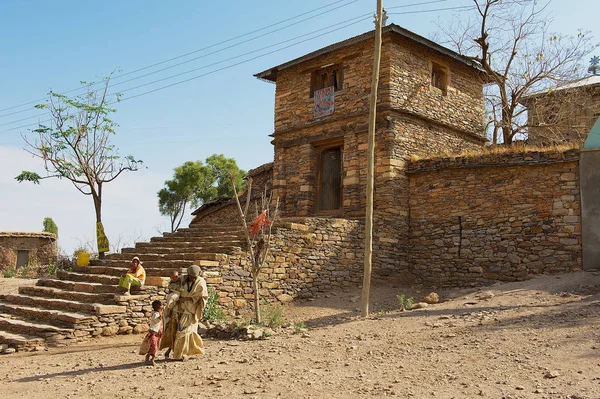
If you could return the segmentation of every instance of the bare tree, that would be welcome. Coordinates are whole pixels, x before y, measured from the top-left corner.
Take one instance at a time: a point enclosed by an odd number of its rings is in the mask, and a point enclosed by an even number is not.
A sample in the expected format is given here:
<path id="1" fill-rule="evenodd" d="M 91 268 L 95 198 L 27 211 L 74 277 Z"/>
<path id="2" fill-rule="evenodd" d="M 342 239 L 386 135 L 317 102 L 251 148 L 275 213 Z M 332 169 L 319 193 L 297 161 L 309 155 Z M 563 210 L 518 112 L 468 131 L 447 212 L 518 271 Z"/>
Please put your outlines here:
<path id="1" fill-rule="evenodd" d="M 68 179 L 80 193 L 92 197 L 95 210 L 98 251 L 101 258 L 110 247 L 102 226 L 102 194 L 105 183 L 112 182 L 125 171 L 137 171 L 143 162 L 135 159 L 131 156 L 120 158 L 114 145 L 110 144 L 110 137 L 115 134 L 116 124 L 108 116 L 116 110 L 110 107 L 108 92 L 110 76 L 104 79 L 104 86 L 99 90 L 92 90 L 92 83 L 83 82 L 88 92 L 84 95 L 72 98 L 50 91 L 49 103 L 37 105 L 36 108 L 50 110 L 51 122 L 49 126 L 40 124 L 34 131 L 36 138 L 32 140 L 24 136 L 28 152 L 43 161 L 46 173 L 43 177 L 34 172 L 24 171 L 16 178 L 19 182 L 28 181 L 38 184 L 43 179 L 56 177 Z M 115 94 L 117 101 L 120 94 Z"/>
<path id="2" fill-rule="evenodd" d="M 440 27 L 451 45 L 462 55 L 479 64 L 486 73 L 491 84 L 486 90 L 486 108 L 488 112 L 489 131 L 493 143 L 502 142 L 509 145 L 514 139 L 527 132 L 526 108 L 521 104 L 522 97 L 531 92 L 549 88 L 579 78 L 583 70 L 580 66 L 583 57 L 597 47 L 588 33 L 580 32 L 575 36 L 558 35 L 551 32 L 547 9 L 549 2 L 541 3 L 537 0 L 473 0 L 474 14 L 468 18 L 456 18 L 450 26 Z"/>
<path id="3" fill-rule="evenodd" d="M 272 192 L 267 195 L 266 187 L 260 198 L 260 204 L 255 203 L 256 216 L 253 222 L 248 225 L 247 216 L 250 208 L 252 188 L 252 178 L 248 176 L 246 186 L 246 202 L 243 210 L 238 196 L 234 176 L 231 181 L 243 229 L 246 239 L 251 262 L 251 275 L 253 280 L 254 300 L 255 322 L 261 324 L 260 309 L 260 298 L 258 277 L 266 261 L 270 248 L 272 232 L 272 228 L 278 216 L 279 210 L 279 198 L 272 207 Z"/>

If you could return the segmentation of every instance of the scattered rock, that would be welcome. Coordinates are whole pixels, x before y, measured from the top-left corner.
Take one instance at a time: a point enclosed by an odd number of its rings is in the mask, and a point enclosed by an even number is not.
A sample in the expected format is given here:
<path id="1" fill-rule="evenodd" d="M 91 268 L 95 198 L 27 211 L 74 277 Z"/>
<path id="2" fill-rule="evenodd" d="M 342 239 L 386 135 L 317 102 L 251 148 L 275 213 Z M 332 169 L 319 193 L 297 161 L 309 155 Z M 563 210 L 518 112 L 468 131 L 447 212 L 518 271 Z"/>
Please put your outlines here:
<path id="1" fill-rule="evenodd" d="M 429 304 L 424 302 L 418 302 L 414 304 L 413 305 L 413 309 L 418 309 L 425 308 L 429 306 Z"/>
<path id="2" fill-rule="evenodd" d="M 431 293 L 424 297 L 421 302 L 424 302 L 428 304 L 434 304 L 438 303 L 440 299 L 438 294 L 434 292 L 431 292 Z"/>
<path id="3" fill-rule="evenodd" d="M 286 294 L 282 294 L 278 296 L 277 295 L 277 300 L 283 303 L 293 302 L 293 297 L 290 295 Z"/>
<path id="4" fill-rule="evenodd" d="M 5 349 L 0 353 L 5 354 L 12 354 L 16 352 L 16 349 L 15 348 L 11 348 L 9 347 Z"/>
<path id="5" fill-rule="evenodd" d="M 544 374 L 544 378 L 551 379 L 556 378 L 560 375 L 558 371 L 553 370 L 549 370 Z"/>
<path id="6" fill-rule="evenodd" d="M 493 292 L 489 291 L 485 291 L 477 295 L 477 298 L 481 300 L 488 300 L 494 297 L 495 295 Z"/>

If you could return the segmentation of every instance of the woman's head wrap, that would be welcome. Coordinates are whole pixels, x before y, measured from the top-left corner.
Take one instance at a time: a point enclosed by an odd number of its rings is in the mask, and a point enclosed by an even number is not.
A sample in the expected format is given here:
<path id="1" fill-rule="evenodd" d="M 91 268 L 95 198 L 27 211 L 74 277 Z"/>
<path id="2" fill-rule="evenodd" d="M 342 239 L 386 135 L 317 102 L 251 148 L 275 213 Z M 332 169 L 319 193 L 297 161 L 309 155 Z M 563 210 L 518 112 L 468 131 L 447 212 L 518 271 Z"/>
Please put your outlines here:
<path id="1" fill-rule="evenodd" d="M 201 268 L 199 266 L 195 265 L 192 265 L 187 268 L 187 274 L 190 276 L 194 277 L 198 277 L 199 276 L 201 272 Z"/>
<path id="2" fill-rule="evenodd" d="M 134 262 L 132 261 L 137 260 L 140 265 L 141 263 L 141 262 L 139 258 L 139 257 L 136 256 L 132 258 L 131 262 Z"/>

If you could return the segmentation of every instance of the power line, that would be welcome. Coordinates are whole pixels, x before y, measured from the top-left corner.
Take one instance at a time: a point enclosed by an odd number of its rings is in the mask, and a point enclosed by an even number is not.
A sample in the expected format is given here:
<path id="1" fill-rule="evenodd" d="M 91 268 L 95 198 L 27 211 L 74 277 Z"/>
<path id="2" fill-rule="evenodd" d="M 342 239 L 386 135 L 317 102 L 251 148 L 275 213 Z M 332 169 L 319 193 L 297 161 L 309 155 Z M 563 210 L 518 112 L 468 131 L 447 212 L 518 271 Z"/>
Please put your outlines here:
<path id="1" fill-rule="evenodd" d="M 277 29 L 209 53 L 140 76 L 110 85 L 115 86 L 155 74 L 217 53 L 266 36 L 299 24 L 357 2 L 358 0 L 339 0 L 297 15 L 252 31 L 245 33 L 199 49 L 162 61 L 125 73 L 114 76 L 112 80 L 118 79 L 145 70 L 209 49 L 270 28 L 315 12 L 341 3 L 345 3 L 316 15 L 309 17 Z M 391 7 L 387 9 L 405 8 L 423 5 L 445 2 L 449 0 L 432 0 L 427 1 Z M 0 109 L 0 112 L 16 108 L 27 105 L 35 104 L 46 100 L 47 96 L 37 100 L 2 109 Z M 27 109 L 0 115 L 0 118 L 25 112 L 32 111 Z M 84 89 L 80 87 L 61 93 L 66 94 Z M 26 118 L 0 125 L 3 126 L 36 117 Z M 92 82 L 91 86 L 99 84 L 104 82 Z"/>
<path id="2" fill-rule="evenodd" d="M 270 48 L 299 39 L 330 28 L 336 26 L 364 17 L 371 14 L 363 14 L 363 15 L 322 28 L 313 31 L 302 35 L 267 46 L 222 60 L 170 76 L 123 90 L 122 92 L 126 92 L 157 83 L 194 72 L 229 61 Z M 172 66 L 160 70 L 124 81 L 109 86 L 112 87 L 132 81 L 172 68 Z M 48 115 L 44 113 L 1 124 L 0 127 Z M 218 52 L 225 49 L 220 50 L 194 59 L 198 59 Z M 94 90 L 94 94 L 103 90 L 103 89 Z M 190 60 L 176 65 L 177 66 L 181 65 L 190 61 Z"/>
<path id="3" fill-rule="evenodd" d="M 227 43 L 232 41 L 261 31 L 301 17 L 334 5 L 348 1 L 349 0 L 339 0 L 334 2 L 311 10 L 283 20 L 275 23 L 222 41 L 169 59 L 129 72 L 115 76 L 113 79 L 117 79 L 126 76 L 178 59 Z M 324 14 L 357 2 L 359 0 L 352 0 L 347 3 L 326 11 L 320 14 L 276 30 L 270 33 L 282 30 L 288 27 L 296 25 L 309 19 L 317 17 Z M 38 103 L 47 99 L 46 97 L 40 99 L 2 109 L 0 109 L 0 112 L 17 108 L 24 106 Z M 83 89 L 81 87 L 62 92 L 62 95 Z M 0 116 L 1 117 L 8 116 L 25 111 L 19 111 Z M 96 85 L 103 82 L 93 82 L 92 85 Z M 265 36 L 266 35 L 261 35 L 251 40 Z"/>
<path id="4" fill-rule="evenodd" d="M 120 102 L 125 101 L 181 84 L 237 66 L 254 60 L 283 50 L 345 28 L 360 22 L 370 19 L 370 12 L 369 17 L 355 21 L 343 26 L 315 36 L 289 45 L 227 66 L 199 75 L 180 81 L 129 97 L 127 97 Z M 123 90 L 122 92 L 126 92 L 166 80 L 227 61 L 288 42 L 328 28 L 323 28 L 312 32 L 272 45 L 224 60 L 185 72 L 144 84 Z M 475 8 L 471 6 L 461 6 L 457 7 L 453 7 L 394 13 L 389 13 L 392 15 L 397 15 L 423 13 L 452 10 L 461 10 L 466 11 Z M 0 134 L 26 127 L 44 123 L 52 121 L 48 119 L 34 124 L 29 124 L 16 127 L 0 132 Z M 366 16 L 361 15 L 328 27 L 339 25 Z M 409 7 L 413 5 L 405 5 L 394 8 Z M 22 120 L 31 119 L 42 115 L 31 117 Z M 439 2 L 447 0 L 438 0 L 432 2 Z M 420 4 L 416 2 L 414 5 Z"/>

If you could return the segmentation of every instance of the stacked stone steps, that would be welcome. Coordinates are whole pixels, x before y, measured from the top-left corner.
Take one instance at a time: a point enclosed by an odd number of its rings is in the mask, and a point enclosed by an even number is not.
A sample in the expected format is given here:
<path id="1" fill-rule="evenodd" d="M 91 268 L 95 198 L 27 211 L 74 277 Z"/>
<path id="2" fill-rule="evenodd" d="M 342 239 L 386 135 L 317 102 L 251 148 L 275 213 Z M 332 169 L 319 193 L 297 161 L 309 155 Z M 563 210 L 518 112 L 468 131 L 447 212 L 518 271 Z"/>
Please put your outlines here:
<path id="1" fill-rule="evenodd" d="M 0 329 L 7 332 L 19 334 L 34 335 L 43 338 L 47 341 L 52 340 L 60 340 L 68 338 L 75 338 L 75 330 L 68 328 L 63 328 L 52 325 L 41 323 L 37 321 L 27 321 L 16 316 L 5 314 L 0 314 Z"/>
<path id="2" fill-rule="evenodd" d="M 158 243 L 152 242 L 145 242 L 137 243 L 135 249 L 139 251 L 145 249 L 151 249 L 153 253 L 166 253 L 195 252 L 218 253 L 225 253 L 227 254 L 242 250 L 242 245 L 231 245 L 216 243 L 212 243 L 200 244 L 196 242 L 189 241 L 181 242 L 162 242 Z"/>
<path id="3" fill-rule="evenodd" d="M 150 276 L 164 276 L 164 273 L 174 269 L 184 269 L 194 264 L 204 267 L 219 267 L 219 261 L 193 260 L 154 260 L 144 261 L 143 255 L 139 255 L 142 257 L 142 263 L 147 275 Z M 97 260 L 91 262 L 90 266 L 76 267 L 72 270 L 78 272 L 88 272 L 92 274 L 104 274 L 102 267 L 107 269 L 106 275 L 120 276 L 125 273 L 127 269 L 127 265 L 121 260 L 106 259 L 101 261 Z"/>
<path id="4" fill-rule="evenodd" d="M 40 286 L 32 286 L 30 287 L 20 287 L 19 293 L 27 295 L 75 301 L 86 303 L 114 304 L 114 293 L 94 293 L 71 291 L 66 291 L 50 287 Z"/>
<path id="5" fill-rule="evenodd" d="M 62 311 L 53 309 L 42 309 L 35 307 L 31 307 L 9 303 L 0 303 L 0 313 L 7 314 L 18 317 L 22 317 L 34 320 L 37 322 L 41 321 L 44 323 L 65 328 L 74 328 L 77 326 L 97 322 L 98 318 L 89 314 Z"/>
<path id="6" fill-rule="evenodd" d="M 57 288 L 64 291 L 68 291 L 90 293 L 100 293 L 117 294 L 121 292 L 120 288 L 117 286 L 105 285 L 98 283 L 94 283 L 73 281 L 54 279 L 41 279 L 37 281 L 37 286 Z"/>
<path id="7" fill-rule="evenodd" d="M 179 253 L 173 253 L 161 254 L 146 252 L 147 251 L 141 252 L 133 248 L 124 248 L 121 253 L 110 254 L 104 261 L 91 260 L 91 264 L 95 264 L 99 265 L 103 262 L 118 262 L 121 267 L 128 267 L 131 259 L 134 254 L 138 254 L 138 256 L 143 256 L 142 261 L 145 267 L 148 261 L 161 260 L 167 261 L 172 260 L 188 260 L 197 262 L 206 261 L 226 261 L 228 257 L 228 254 L 216 253 L 193 252 Z"/>
<path id="8" fill-rule="evenodd" d="M 19 349 L 30 348 L 34 348 L 40 346 L 44 346 L 46 342 L 44 338 L 36 336 L 25 334 L 14 333 L 0 330 L 0 343 L 8 345 L 10 347 Z"/>
<path id="9" fill-rule="evenodd" d="M 113 276 L 108 276 L 92 274 L 81 273 L 69 272 L 63 270 L 59 270 L 57 274 L 59 278 L 71 281 L 81 282 L 96 283 L 106 285 L 110 285 L 117 286 L 119 282 L 119 277 Z"/>
<path id="10" fill-rule="evenodd" d="M 88 313 L 94 315 L 99 315 L 111 313 L 120 313 L 125 312 L 125 308 L 121 306 L 95 303 L 80 302 L 71 300 L 44 297 L 22 294 L 9 294 L 3 296 L 2 300 L 6 303 L 31 307 L 42 309 L 56 310 Z"/>

